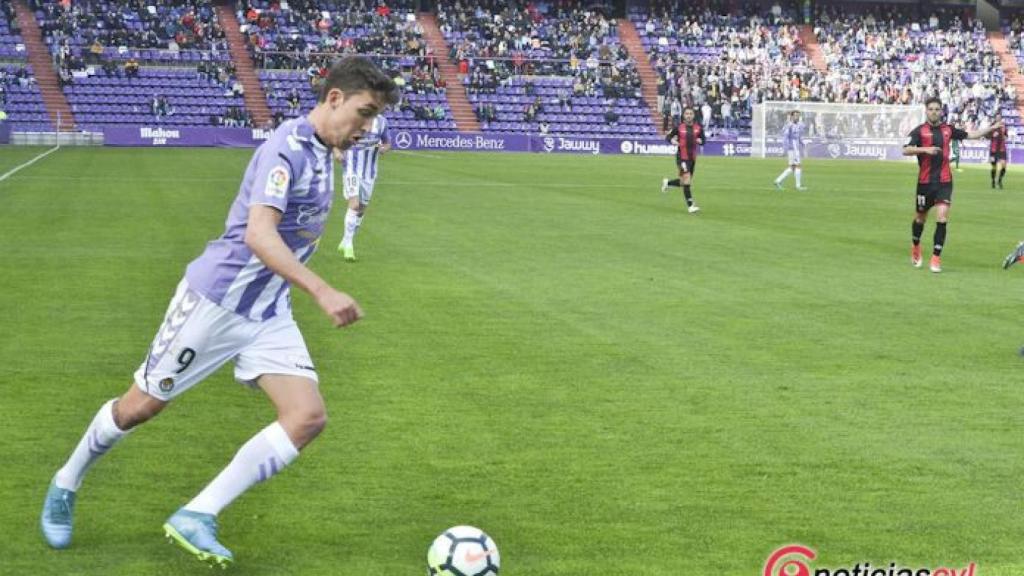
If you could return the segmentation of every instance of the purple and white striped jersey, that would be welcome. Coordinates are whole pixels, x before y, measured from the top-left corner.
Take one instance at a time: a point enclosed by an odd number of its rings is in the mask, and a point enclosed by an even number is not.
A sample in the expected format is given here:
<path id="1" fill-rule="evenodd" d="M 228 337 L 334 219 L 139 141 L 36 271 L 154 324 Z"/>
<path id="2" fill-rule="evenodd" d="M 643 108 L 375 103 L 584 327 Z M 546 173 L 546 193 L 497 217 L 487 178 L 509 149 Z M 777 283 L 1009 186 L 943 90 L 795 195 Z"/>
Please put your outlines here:
<path id="1" fill-rule="evenodd" d="M 344 177 L 348 178 L 357 176 L 362 180 L 375 180 L 377 176 L 377 164 L 379 153 L 378 144 L 390 144 L 390 138 L 386 119 L 383 115 L 379 115 L 374 120 L 370 130 L 366 131 L 357 144 L 352 147 L 345 153 L 344 170 Z"/>
<path id="2" fill-rule="evenodd" d="M 805 126 L 802 121 L 797 123 L 789 122 L 784 127 L 782 135 L 784 151 L 789 152 L 791 151 L 800 152 L 802 148 L 802 143 Z"/>
<path id="3" fill-rule="evenodd" d="M 246 170 L 241 186 L 227 217 L 224 235 L 208 244 L 203 254 L 189 264 L 185 275 L 189 286 L 213 302 L 244 317 L 257 321 L 263 321 L 290 311 L 289 282 L 269 269 L 253 254 L 244 241 L 250 206 L 260 204 L 273 207 L 284 213 L 277 229 L 284 241 L 300 261 L 306 263 L 316 249 L 331 207 L 333 194 L 333 170 L 330 148 L 320 141 L 306 116 L 284 122 L 256 151 Z"/>

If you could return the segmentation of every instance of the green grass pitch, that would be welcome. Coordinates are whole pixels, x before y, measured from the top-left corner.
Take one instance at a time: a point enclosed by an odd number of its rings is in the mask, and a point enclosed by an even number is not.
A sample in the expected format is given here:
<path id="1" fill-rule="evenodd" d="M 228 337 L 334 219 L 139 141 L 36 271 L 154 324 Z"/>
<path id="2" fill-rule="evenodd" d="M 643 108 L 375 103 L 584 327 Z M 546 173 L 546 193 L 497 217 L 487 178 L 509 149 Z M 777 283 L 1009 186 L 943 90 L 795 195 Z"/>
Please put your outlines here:
<path id="1" fill-rule="evenodd" d="M 465 523 L 481 526 L 497 540 L 507 575 L 756 576 L 772 549 L 797 541 L 817 550 L 819 567 L 871 563 L 927 567 L 978 563 L 977 576 L 1024 574 L 1024 427 L 1022 270 L 1001 271 L 1000 260 L 1024 235 L 1024 172 L 1010 166 L 1006 191 L 989 190 L 987 169 L 971 168 L 958 175 L 942 275 L 908 265 L 915 167 L 902 163 L 807 161 L 804 192 L 772 190 L 782 160 L 701 158 L 693 191 L 704 212 L 686 215 L 678 188 L 660 195 L 660 180 L 675 168 L 669 158 L 396 153 L 385 158 L 373 202 L 357 239 L 358 263 L 346 265 L 334 250 L 342 229 L 343 202 L 338 202 L 313 269 L 361 302 L 367 317 L 349 330 L 334 330 L 305 294 L 294 293 L 295 313 L 318 367 L 331 420 L 326 430 L 283 475 L 250 491 L 221 515 L 221 540 L 236 553 L 236 573 L 256 575 L 422 575 L 427 545 L 445 527 Z M 160 525 L 223 467 L 242 443 L 274 418 L 266 398 L 233 383 L 229 369 L 222 370 L 135 432 L 94 467 L 80 492 L 73 548 L 48 550 L 37 529 L 45 487 L 103 401 L 122 393 L 144 355 L 185 266 L 220 231 L 252 150 L 63 149 L 0 183 L 0 367 L 0 575 L 192 575 L 205 568 L 163 541 Z M 41 150 L 0 148 L 0 172 L 5 172 Z"/>

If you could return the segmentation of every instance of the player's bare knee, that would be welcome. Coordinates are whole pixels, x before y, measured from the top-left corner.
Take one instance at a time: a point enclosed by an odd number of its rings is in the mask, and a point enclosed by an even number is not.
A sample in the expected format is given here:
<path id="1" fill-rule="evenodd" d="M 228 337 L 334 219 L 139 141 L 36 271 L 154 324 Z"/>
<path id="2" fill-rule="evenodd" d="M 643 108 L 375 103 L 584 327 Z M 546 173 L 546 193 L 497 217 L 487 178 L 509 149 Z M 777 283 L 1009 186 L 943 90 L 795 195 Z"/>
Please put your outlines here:
<path id="1" fill-rule="evenodd" d="M 325 428 L 327 424 L 327 415 L 325 410 L 321 409 L 320 410 L 307 415 L 305 422 L 305 426 L 309 440 L 311 440 L 318 436 Z"/>
<path id="2" fill-rule="evenodd" d="M 161 412 L 168 403 L 141 393 L 134 395 L 130 393 L 124 395 L 113 404 L 112 411 L 115 425 L 122 430 L 129 430 L 149 420 Z"/>
<path id="3" fill-rule="evenodd" d="M 299 449 L 310 442 L 318 436 L 326 426 L 327 418 L 325 408 L 321 405 L 298 408 L 280 416 L 281 423 L 289 433 L 289 435 Z"/>
<path id="4" fill-rule="evenodd" d="M 162 406 L 155 406 L 151 405 L 141 406 L 136 406 L 129 410 L 118 409 L 120 402 L 114 404 L 114 416 L 115 424 L 122 430 L 128 430 L 133 428 L 148 421 L 158 414 L 162 410 Z"/>

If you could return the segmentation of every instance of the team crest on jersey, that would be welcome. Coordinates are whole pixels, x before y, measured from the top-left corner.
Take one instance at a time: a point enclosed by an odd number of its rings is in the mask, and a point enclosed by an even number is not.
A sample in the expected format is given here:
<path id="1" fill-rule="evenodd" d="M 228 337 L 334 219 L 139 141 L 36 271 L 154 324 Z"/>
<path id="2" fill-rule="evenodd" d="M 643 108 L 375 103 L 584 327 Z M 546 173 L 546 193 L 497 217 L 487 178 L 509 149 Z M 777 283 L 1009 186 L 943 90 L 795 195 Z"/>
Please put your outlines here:
<path id="1" fill-rule="evenodd" d="M 173 379 L 168 377 L 163 379 L 159 383 L 159 388 L 162 392 L 167 393 L 171 391 L 174 387 L 174 383 Z"/>
<path id="2" fill-rule="evenodd" d="M 269 173 L 265 191 L 265 195 L 269 197 L 284 198 L 286 195 L 290 178 L 287 170 L 281 166 L 275 166 Z"/>

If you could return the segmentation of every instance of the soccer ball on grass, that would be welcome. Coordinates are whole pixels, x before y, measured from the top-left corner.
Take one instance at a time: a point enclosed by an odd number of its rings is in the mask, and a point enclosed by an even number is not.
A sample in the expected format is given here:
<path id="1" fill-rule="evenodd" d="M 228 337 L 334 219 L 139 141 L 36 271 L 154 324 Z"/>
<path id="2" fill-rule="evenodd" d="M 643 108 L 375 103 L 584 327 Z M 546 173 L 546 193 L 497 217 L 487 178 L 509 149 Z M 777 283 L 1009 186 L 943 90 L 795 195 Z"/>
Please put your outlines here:
<path id="1" fill-rule="evenodd" d="M 480 529 L 470 526 L 456 526 L 447 530 L 435 539 L 428 551 L 428 576 L 497 576 L 499 571 L 500 558 L 496 543 Z"/>

